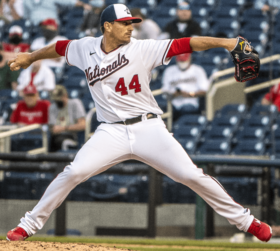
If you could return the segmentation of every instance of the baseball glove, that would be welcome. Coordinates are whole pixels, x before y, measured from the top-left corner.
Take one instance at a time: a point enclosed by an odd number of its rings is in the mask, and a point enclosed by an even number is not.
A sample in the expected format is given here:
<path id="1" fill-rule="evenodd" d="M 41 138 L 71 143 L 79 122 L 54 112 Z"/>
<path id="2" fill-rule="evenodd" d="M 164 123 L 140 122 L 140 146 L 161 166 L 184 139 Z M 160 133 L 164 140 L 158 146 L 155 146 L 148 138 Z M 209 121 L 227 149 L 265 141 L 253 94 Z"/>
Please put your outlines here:
<path id="1" fill-rule="evenodd" d="M 234 76 L 237 82 L 243 82 L 257 78 L 259 73 L 260 67 L 260 62 L 259 58 L 258 53 L 249 43 L 247 40 L 240 36 L 236 37 L 238 38 L 235 48 L 230 52 L 233 62 L 235 65 L 235 74 Z M 247 45 L 248 46 L 253 50 L 251 52 L 246 50 Z"/>

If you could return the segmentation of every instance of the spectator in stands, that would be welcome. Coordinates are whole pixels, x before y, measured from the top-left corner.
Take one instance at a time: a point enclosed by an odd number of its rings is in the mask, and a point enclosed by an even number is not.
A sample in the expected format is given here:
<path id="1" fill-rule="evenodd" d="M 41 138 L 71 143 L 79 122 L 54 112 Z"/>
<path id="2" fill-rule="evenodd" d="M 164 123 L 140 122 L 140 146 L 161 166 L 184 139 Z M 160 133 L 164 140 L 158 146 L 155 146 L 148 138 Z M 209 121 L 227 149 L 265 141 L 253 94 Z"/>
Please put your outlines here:
<path id="1" fill-rule="evenodd" d="M 57 85 L 55 89 L 51 94 L 51 98 L 54 102 L 49 109 L 49 124 L 51 127 L 51 131 L 52 135 L 51 138 L 50 151 L 53 152 L 60 150 L 60 149 L 65 150 L 72 146 L 72 147 L 77 145 L 77 132 L 85 130 L 85 110 L 82 103 L 79 99 L 69 99 L 67 91 L 65 87 L 61 85 Z"/>
<path id="2" fill-rule="evenodd" d="M 17 82 L 18 76 L 19 78 L 20 71 L 11 71 L 7 63 L 8 59 L 7 52 L 4 51 L 1 42 L 0 44 L 0 90 L 3 89 L 9 89 L 11 88 L 15 90 L 16 89 L 18 84 Z"/>
<path id="3" fill-rule="evenodd" d="M 157 39 L 161 32 L 161 30 L 157 23 L 150 19 L 147 19 L 145 15 L 143 14 L 139 8 L 135 8 L 131 10 L 131 13 L 134 18 L 135 17 L 141 18 L 143 21 L 140 23 L 134 23 L 133 26 L 135 28 L 132 33 L 132 36 L 136 38 L 137 39 Z"/>
<path id="4" fill-rule="evenodd" d="M 16 108 L 13 112 L 11 116 L 10 120 L 12 123 L 16 123 L 20 125 L 28 125 L 36 123 L 43 124 L 47 124 L 48 122 L 48 111 L 50 103 L 46 100 L 41 100 L 40 101 L 38 92 L 35 86 L 31 84 L 31 85 L 26 86 L 23 91 L 23 100 L 19 101 L 17 104 Z"/>
<path id="5" fill-rule="evenodd" d="M 104 8 L 105 4 L 104 0 L 92 0 L 88 3 L 92 6 L 92 10 L 90 11 L 86 11 L 84 15 L 83 21 L 80 29 L 82 30 L 80 31 L 84 31 L 87 36 L 95 36 L 100 30 L 100 24 L 99 19 L 100 21 L 100 16 Z"/>
<path id="6" fill-rule="evenodd" d="M 21 72 L 19 77 L 18 80 L 19 86 L 18 84 L 17 90 L 21 92 L 26 86 L 31 85 L 35 85 L 38 91 L 52 91 L 55 87 L 55 76 L 52 70 L 48 67 L 42 64 L 42 60 L 41 60 L 34 62 L 31 66 Z"/>
<path id="7" fill-rule="evenodd" d="M 206 93 L 209 88 L 209 82 L 206 73 L 203 68 L 197 65 L 191 63 L 191 53 L 187 53 L 176 56 L 176 65 L 173 65 L 166 68 L 163 75 L 163 84 L 162 88 L 163 92 L 167 93 L 172 96 L 173 114 L 173 120 L 175 121 L 182 115 L 190 113 L 200 113 L 199 106 L 199 97 L 203 97 Z"/>
<path id="8" fill-rule="evenodd" d="M 10 22 L 21 19 L 23 16 L 23 0 L 1 0 L 0 5 L 0 18 L 5 20 L 6 22 Z"/>
<path id="9" fill-rule="evenodd" d="M 44 20 L 49 19 L 49 18 L 54 19 L 58 22 L 59 21 L 58 14 L 58 10 L 57 6 L 59 5 L 70 6 L 82 7 L 86 10 L 91 10 L 91 6 L 90 5 L 78 0 L 24 0 L 24 17 L 25 19 L 29 19 L 34 25 L 37 25 Z"/>
<path id="10" fill-rule="evenodd" d="M 5 43 L 5 42 L 2 43 L 4 51 L 9 52 L 13 58 L 14 56 L 15 58 L 15 53 L 24 52 L 28 52 L 30 47 L 30 45 L 26 43 L 22 43 L 22 37 L 23 31 L 21 27 L 17 25 L 13 25 L 9 30 L 9 43 Z"/>
<path id="11" fill-rule="evenodd" d="M 186 1 L 182 1 L 178 3 L 177 12 L 177 18 L 166 25 L 164 32 L 169 34 L 169 38 L 173 39 L 186 37 L 197 36 L 201 35 L 201 30 L 200 26 L 196 21 L 192 19 L 192 13 L 190 8 L 190 4 Z"/>
<path id="12" fill-rule="evenodd" d="M 46 19 L 40 23 L 41 31 L 43 35 L 42 37 L 39 37 L 34 40 L 31 45 L 31 50 L 34 51 L 40 49 L 49 44 L 55 43 L 59 40 L 67 40 L 67 38 L 63 36 L 58 35 L 58 24 L 55 19 Z M 60 58 L 54 59 L 47 59 L 43 60 L 43 64 L 46 66 L 51 67 L 63 67 L 65 62 L 64 56 Z"/>
<path id="13" fill-rule="evenodd" d="M 260 9 L 265 12 L 275 9 L 280 9 L 280 1 L 278 0 L 256 0 L 255 3 L 255 8 Z"/>
<path id="14" fill-rule="evenodd" d="M 280 83 L 278 84 L 273 86 L 267 94 L 263 97 L 262 102 L 261 100 L 262 105 L 269 105 L 274 104 L 278 109 L 279 112 L 280 110 Z"/>

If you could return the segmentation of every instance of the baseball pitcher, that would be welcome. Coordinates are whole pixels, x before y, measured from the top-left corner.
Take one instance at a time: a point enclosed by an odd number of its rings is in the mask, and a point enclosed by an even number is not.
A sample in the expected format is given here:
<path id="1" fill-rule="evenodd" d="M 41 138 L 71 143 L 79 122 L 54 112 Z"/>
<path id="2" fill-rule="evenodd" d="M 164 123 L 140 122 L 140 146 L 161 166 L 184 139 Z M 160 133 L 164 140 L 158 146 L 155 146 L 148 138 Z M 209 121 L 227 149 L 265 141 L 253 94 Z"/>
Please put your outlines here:
<path id="1" fill-rule="evenodd" d="M 11 241 L 23 240 L 33 235 L 44 226 L 50 215 L 77 185 L 119 163 L 129 159 L 139 160 L 151 166 L 176 181 L 188 186 L 200 196 L 217 212 L 242 231 L 251 233 L 263 241 L 269 241 L 272 235 L 270 226 L 254 218 L 250 211 L 234 201 L 215 178 L 203 173 L 203 169 L 197 168 L 182 147 L 167 130 L 161 118 L 162 111 L 158 106 L 150 90 L 151 70 L 159 65 L 167 65 L 173 56 L 220 47 L 227 49 L 232 54 L 236 67 L 236 78 L 240 81 L 258 76 L 259 64 L 258 55 L 245 39 L 239 37 L 235 39 L 226 39 L 207 37 L 196 37 L 171 40 L 138 40 L 131 38 L 133 28 L 132 23 L 142 22 L 140 18 L 132 17 L 128 8 L 122 4 L 114 4 L 107 7 L 102 13 L 100 23 L 103 35 L 97 38 L 87 37 L 77 40 L 66 40 L 57 42 L 32 53 L 21 53 L 14 59 L 9 62 L 11 70 L 17 70 L 28 67 L 37 60 L 64 57 L 69 65 L 78 67 L 85 73 L 90 91 L 96 106 L 98 120 L 102 122 L 94 134 L 78 152 L 73 162 L 65 167 L 64 171 L 55 178 L 46 190 L 38 204 L 21 219 L 18 226 L 7 233 L 7 239 Z"/>

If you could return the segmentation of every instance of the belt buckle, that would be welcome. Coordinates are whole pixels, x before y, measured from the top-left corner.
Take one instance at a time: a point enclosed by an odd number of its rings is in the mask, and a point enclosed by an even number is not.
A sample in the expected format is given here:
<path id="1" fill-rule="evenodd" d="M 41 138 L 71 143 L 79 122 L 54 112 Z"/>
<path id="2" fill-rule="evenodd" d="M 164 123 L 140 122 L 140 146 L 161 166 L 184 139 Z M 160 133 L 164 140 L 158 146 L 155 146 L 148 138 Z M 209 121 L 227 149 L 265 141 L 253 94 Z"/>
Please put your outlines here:
<path id="1" fill-rule="evenodd" d="M 148 113 L 146 117 L 148 118 L 146 119 L 149 119 L 154 117 L 154 114 L 150 113 Z"/>

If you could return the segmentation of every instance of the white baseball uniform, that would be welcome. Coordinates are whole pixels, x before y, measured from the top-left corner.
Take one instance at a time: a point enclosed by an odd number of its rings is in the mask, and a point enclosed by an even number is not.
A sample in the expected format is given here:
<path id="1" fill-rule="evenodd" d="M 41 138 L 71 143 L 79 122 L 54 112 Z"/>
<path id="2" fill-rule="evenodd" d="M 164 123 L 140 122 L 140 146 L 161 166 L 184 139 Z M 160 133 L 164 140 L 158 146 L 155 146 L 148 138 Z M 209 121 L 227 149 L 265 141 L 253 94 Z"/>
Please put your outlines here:
<path id="1" fill-rule="evenodd" d="M 164 72 L 162 83 L 163 83 L 162 90 L 168 93 L 173 94 L 176 92 L 176 88 L 178 88 L 182 91 L 189 92 L 207 91 L 209 88 L 209 82 L 205 71 L 200 65 L 191 64 L 189 68 L 185 70 L 181 70 L 177 65 L 173 65 L 167 68 Z M 199 98 L 188 98 L 181 96 L 172 99 L 172 103 L 178 110 L 184 105 L 190 104 L 198 108 L 199 104 Z"/>
<path id="2" fill-rule="evenodd" d="M 185 151 L 167 130 L 160 116 L 162 112 L 158 106 L 149 88 L 152 69 L 163 64 L 168 64 L 169 60 L 165 57 L 173 40 L 141 40 L 131 39 L 131 43 L 121 46 L 108 54 L 101 50 L 102 36 L 98 38 L 85 38 L 70 42 L 66 50 L 66 59 L 69 64 L 79 67 L 85 72 L 91 93 L 96 105 L 98 120 L 106 122 L 101 124 L 93 135 L 85 144 L 77 154 L 73 162 L 64 169 L 50 185 L 39 202 L 31 212 L 27 212 L 19 224 L 30 236 L 43 227 L 53 210 L 60 205 L 72 189 L 89 178 L 106 170 L 117 163 L 130 159 L 134 159 L 144 162 L 178 182 L 188 186 L 203 198 L 218 213 L 227 218 L 230 223 L 235 225 L 241 230 L 247 231 L 254 218 L 250 213 L 250 210 L 244 208 L 233 200 L 216 180 L 210 176 L 204 174 L 202 169 L 197 168 L 193 163 Z M 142 121 L 131 125 L 115 124 L 113 123 L 138 116 L 142 115 Z M 157 118 L 147 119 L 147 113 L 159 114 Z"/>

